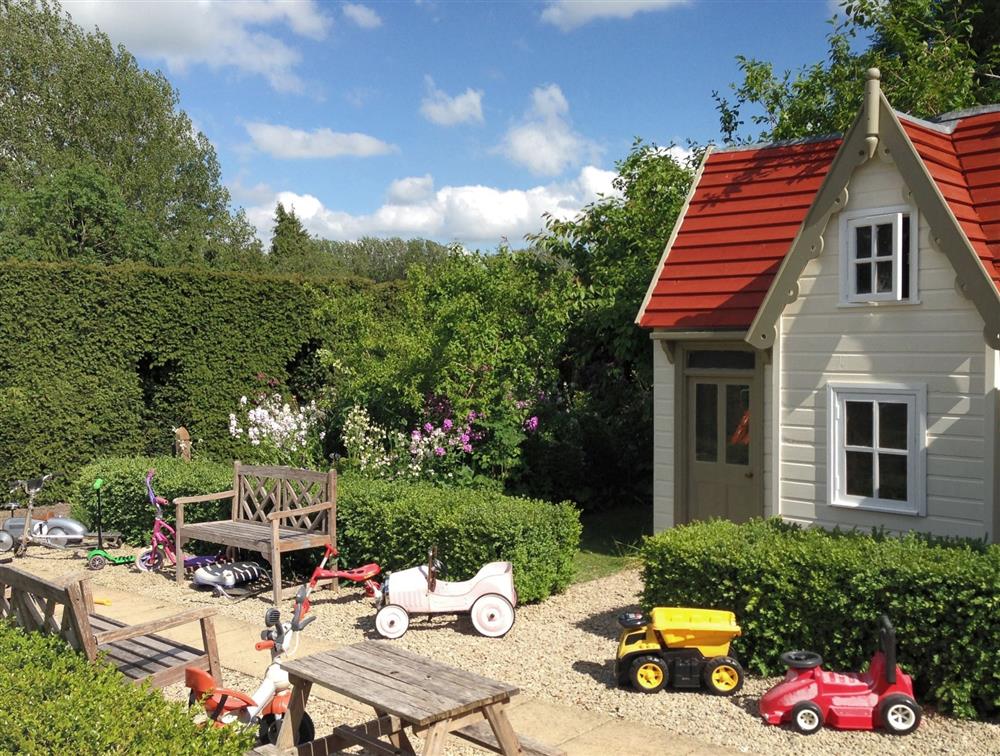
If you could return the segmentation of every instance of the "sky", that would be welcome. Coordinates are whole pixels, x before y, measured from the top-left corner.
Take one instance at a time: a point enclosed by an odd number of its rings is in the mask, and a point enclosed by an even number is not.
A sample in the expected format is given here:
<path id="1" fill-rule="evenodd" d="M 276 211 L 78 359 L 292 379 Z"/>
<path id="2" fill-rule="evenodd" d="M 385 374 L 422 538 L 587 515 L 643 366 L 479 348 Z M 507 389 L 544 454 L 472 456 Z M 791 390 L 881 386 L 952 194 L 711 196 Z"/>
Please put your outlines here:
<path id="1" fill-rule="evenodd" d="M 276 201 L 293 208 L 310 232 L 325 239 L 352 240 L 364 236 L 421 237 L 491 250 L 505 240 L 515 247 L 543 225 L 543 214 L 569 218 L 598 196 L 611 194 L 615 162 L 627 156 L 635 137 L 683 152 L 688 139 L 703 144 L 718 138 L 718 119 L 711 93 L 739 80 L 737 54 L 772 61 L 778 69 L 794 69 L 823 59 L 836 0 L 553 0 L 490 2 L 427 0 L 344 2 L 309 0 L 117 0 L 64 0 L 63 7 L 84 29 L 100 28 L 116 43 L 124 44 L 146 68 L 162 71 L 180 94 L 180 105 L 215 146 L 235 207 L 243 207 L 265 243 L 270 238 Z"/>

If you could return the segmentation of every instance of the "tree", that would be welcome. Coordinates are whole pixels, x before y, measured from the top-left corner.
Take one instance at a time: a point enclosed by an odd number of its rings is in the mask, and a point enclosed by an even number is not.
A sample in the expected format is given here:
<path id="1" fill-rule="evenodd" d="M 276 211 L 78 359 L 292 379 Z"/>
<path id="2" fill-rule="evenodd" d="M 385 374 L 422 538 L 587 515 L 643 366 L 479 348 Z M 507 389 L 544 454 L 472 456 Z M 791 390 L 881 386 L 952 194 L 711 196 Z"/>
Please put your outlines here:
<path id="1" fill-rule="evenodd" d="M 418 264 L 430 269 L 445 261 L 448 256 L 448 249 L 444 245 L 425 239 L 412 239 L 406 240 L 396 237 L 386 239 L 371 237 L 363 237 L 355 241 L 342 242 L 326 240 L 319 242 L 333 259 L 338 270 L 378 282 L 405 279 L 409 268 Z"/>
<path id="2" fill-rule="evenodd" d="M 276 205 L 272 240 L 270 245 L 269 256 L 271 265 L 274 270 L 287 273 L 318 274 L 329 272 L 324 270 L 322 255 L 318 244 L 304 227 L 292 208 L 287 211 L 279 201 Z"/>
<path id="3" fill-rule="evenodd" d="M 743 82 L 731 85 L 734 100 L 713 92 L 720 115 L 720 128 L 726 143 L 785 139 L 847 131 L 862 102 L 866 68 L 877 67 L 881 71 L 882 87 L 893 107 L 925 119 L 951 110 L 1000 101 L 1000 0 L 847 0 L 842 3 L 844 19 L 830 21 L 835 26 L 828 38 L 828 58 L 795 72 L 787 71 L 777 75 L 771 63 L 738 55 Z M 857 38 L 868 38 L 868 48 L 855 53 Z M 743 131 L 747 118 L 755 131 Z"/>
<path id="4" fill-rule="evenodd" d="M 85 164 L 116 188 L 126 209 L 154 232 L 162 264 L 227 263 L 260 255 L 259 246 L 245 217 L 229 213 L 230 196 L 220 179 L 220 169 L 214 149 L 203 134 L 196 133 L 188 116 L 178 108 L 178 94 L 161 74 L 143 70 L 126 48 L 114 47 L 103 32 L 84 32 L 69 19 L 55 0 L 32 2 L 0 1 L 0 167 L 8 194 L 30 192 L 52 175 L 62 172 L 64 182 L 84 176 L 65 172 Z"/>

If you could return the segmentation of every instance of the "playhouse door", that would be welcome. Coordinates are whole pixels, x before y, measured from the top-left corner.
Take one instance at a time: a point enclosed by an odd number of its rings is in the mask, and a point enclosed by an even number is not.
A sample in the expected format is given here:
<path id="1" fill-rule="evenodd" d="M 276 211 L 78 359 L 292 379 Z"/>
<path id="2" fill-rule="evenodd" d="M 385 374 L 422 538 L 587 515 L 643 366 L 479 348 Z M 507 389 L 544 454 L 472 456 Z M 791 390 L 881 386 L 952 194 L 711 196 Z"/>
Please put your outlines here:
<path id="1" fill-rule="evenodd" d="M 718 517 L 740 522 L 761 514 L 760 475 L 754 464 L 759 455 L 753 447 L 759 436 L 753 424 L 759 421 L 751 413 L 754 384 L 753 378 L 689 377 L 687 388 L 688 423 L 687 508 L 688 519 L 701 520 Z"/>

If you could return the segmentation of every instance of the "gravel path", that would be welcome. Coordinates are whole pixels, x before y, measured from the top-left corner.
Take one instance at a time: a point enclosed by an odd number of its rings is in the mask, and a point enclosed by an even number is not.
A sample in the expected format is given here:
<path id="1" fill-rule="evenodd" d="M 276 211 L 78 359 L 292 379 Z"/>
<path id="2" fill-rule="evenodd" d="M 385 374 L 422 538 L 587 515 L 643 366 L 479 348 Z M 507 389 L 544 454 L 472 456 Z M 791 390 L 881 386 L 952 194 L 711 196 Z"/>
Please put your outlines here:
<path id="1" fill-rule="evenodd" d="M 927 710 L 919 730 L 903 739 L 872 732 L 844 732 L 825 729 L 810 737 L 762 723 L 756 710 L 757 698 L 777 680 L 749 677 L 741 693 L 731 698 L 667 690 L 653 696 L 616 688 L 613 672 L 619 613 L 636 607 L 641 586 L 639 571 L 626 570 L 613 576 L 572 586 L 568 591 L 541 604 L 518 607 L 515 626 L 504 639 L 487 639 L 476 634 L 467 618 L 438 617 L 413 620 L 409 631 L 395 643 L 409 650 L 518 685 L 525 696 L 550 701 L 648 725 L 748 753 L 787 754 L 1000 754 L 1000 723 L 962 722 Z M 95 585 L 142 594 L 178 604 L 217 606 L 220 612 L 258 627 L 269 604 L 257 598 L 232 602 L 174 584 L 169 575 L 141 574 L 127 567 L 110 567 L 92 574 Z M 317 618 L 305 632 L 341 645 L 375 637 L 373 605 L 358 591 L 346 588 L 339 593 L 321 590 L 314 594 L 313 612 Z M 68 553 L 37 549 L 21 562 L 25 568 L 41 574 L 56 575 L 83 567 L 83 559 L 72 559 Z M 349 711 L 328 703 L 329 712 L 310 706 L 310 713 L 322 721 L 343 723 Z M 255 680 L 232 680 L 253 690 Z"/>

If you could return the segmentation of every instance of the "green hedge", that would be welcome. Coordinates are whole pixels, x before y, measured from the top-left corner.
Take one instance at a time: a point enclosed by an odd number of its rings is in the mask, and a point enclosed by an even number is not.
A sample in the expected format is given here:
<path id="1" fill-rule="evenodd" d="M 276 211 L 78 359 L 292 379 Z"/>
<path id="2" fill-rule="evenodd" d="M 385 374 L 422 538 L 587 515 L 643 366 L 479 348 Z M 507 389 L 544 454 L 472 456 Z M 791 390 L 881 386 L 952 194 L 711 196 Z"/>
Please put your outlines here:
<path id="1" fill-rule="evenodd" d="M 136 687 L 111 666 L 89 663 L 58 638 L 22 631 L 6 622 L 0 622 L 0 753 L 45 754 L 231 754 L 235 756 L 245 753 L 252 744 L 255 733 L 233 728 L 197 728 L 185 703 L 166 701 L 161 692 L 145 686 Z"/>
<path id="2" fill-rule="evenodd" d="M 184 425 L 191 433 L 196 454 L 223 457 L 234 454 L 227 421 L 240 396 L 259 389 L 258 372 L 285 381 L 309 363 L 319 335 L 314 313 L 322 298 L 369 285 L 353 279 L 305 284 L 293 277 L 125 266 L 112 267 L 3 261 L 0 268 L 0 374 L 0 480 L 29 477 L 45 472 L 66 473 L 43 493 L 47 501 L 64 495 L 78 466 L 96 457 L 169 452 L 172 445 L 172 428 Z"/>
<path id="3" fill-rule="evenodd" d="M 342 476 L 338 483 L 338 544 L 345 566 L 376 560 L 385 570 L 399 570 L 424 562 L 429 545 L 437 544 L 451 580 L 469 579 L 486 561 L 511 560 L 520 601 L 537 601 L 564 589 L 571 580 L 581 532 L 579 513 L 570 503 L 557 504 L 466 488 L 448 488 L 425 483 L 375 481 L 357 476 Z M 138 457 L 102 460 L 83 467 L 74 486 L 74 514 L 92 525 L 96 501 L 92 486 L 95 477 L 104 479 L 103 497 L 104 529 L 119 529 L 130 542 L 139 544 L 147 540 L 154 519 L 143 484 L 146 470 L 153 466 L 157 471 L 153 489 L 167 499 L 226 490 L 232 486 L 232 466 L 204 461 L 184 462 L 171 457 L 149 458 Z M 184 508 L 186 521 L 229 517 L 229 503 L 208 503 Z M 173 521 L 173 511 L 168 507 L 168 519 Z"/>
<path id="4" fill-rule="evenodd" d="M 915 534 L 899 538 L 798 528 L 773 520 L 738 525 L 724 520 L 678 527 L 647 539 L 643 547 L 645 605 L 687 605 L 734 610 L 744 635 L 734 642 L 734 650 L 746 667 L 759 673 L 778 674 L 784 672 L 778 657 L 785 649 L 804 648 L 820 652 L 830 669 L 860 669 L 870 657 L 877 643 L 876 618 L 886 611 L 897 629 L 899 663 L 913 676 L 919 698 L 932 701 L 962 717 L 989 717 L 1000 711 L 1000 667 L 996 657 L 1000 644 L 1000 546 L 935 542 Z"/>

